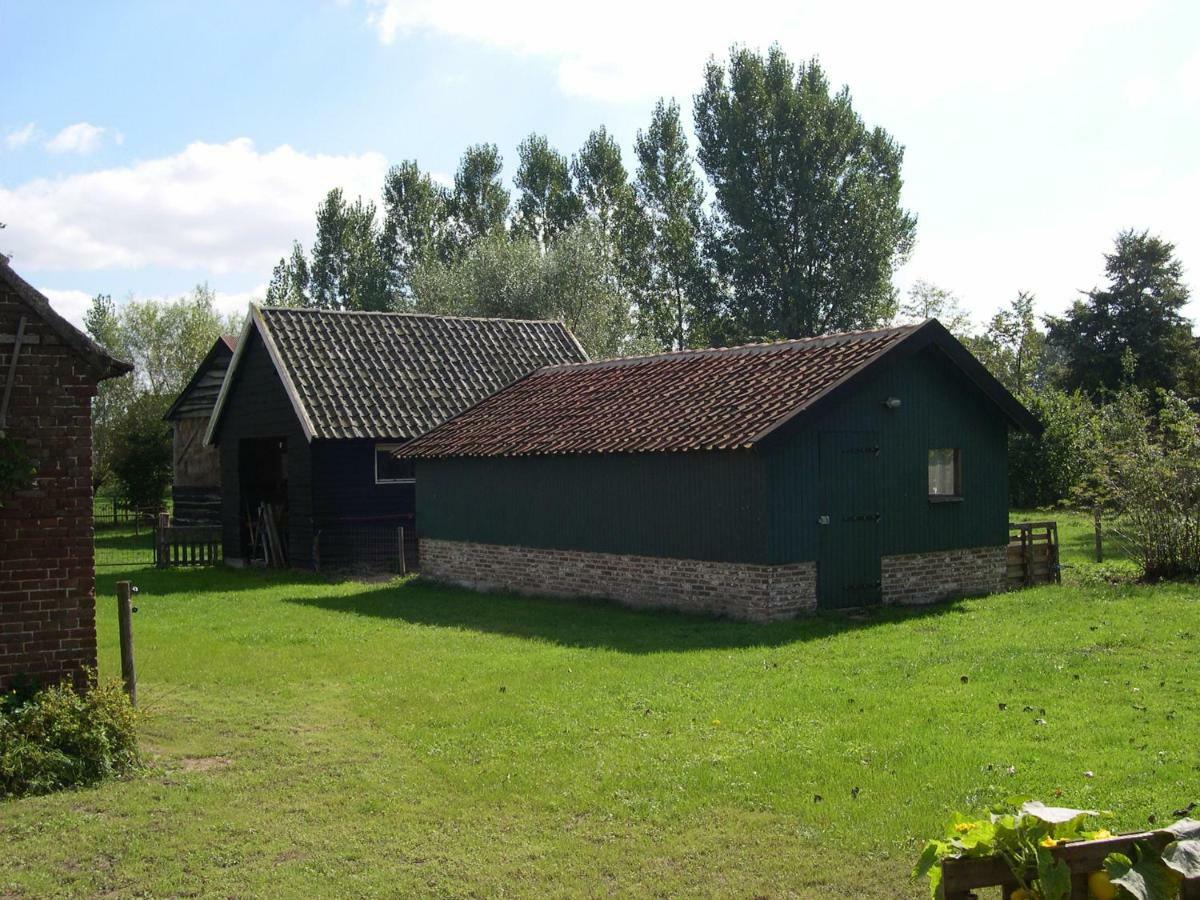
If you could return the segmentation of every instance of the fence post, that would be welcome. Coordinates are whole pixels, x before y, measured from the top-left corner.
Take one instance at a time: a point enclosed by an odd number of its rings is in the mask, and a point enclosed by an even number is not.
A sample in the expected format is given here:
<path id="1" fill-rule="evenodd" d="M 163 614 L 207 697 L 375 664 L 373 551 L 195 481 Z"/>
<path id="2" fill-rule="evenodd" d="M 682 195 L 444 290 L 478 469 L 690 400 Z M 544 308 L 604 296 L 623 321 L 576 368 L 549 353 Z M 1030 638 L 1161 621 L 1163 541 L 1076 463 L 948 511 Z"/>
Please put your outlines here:
<path id="1" fill-rule="evenodd" d="M 400 564 L 400 575 L 406 575 L 406 560 L 405 529 L 401 525 L 398 529 L 399 554 Z"/>
<path id="2" fill-rule="evenodd" d="M 1102 532 L 1101 509 L 1099 505 L 1095 505 L 1093 509 L 1094 537 L 1095 545 L 1095 562 L 1099 563 L 1103 562 L 1103 547 Z"/>
<path id="3" fill-rule="evenodd" d="M 122 674 L 125 690 L 132 704 L 136 707 L 136 675 L 135 671 L 132 628 L 131 585 L 130 581 L 118 581 L 117 586 L 118 616 Z"/>
<path id="4" fill-rule="evenodd" d="M 158 514 L 155 541 L 157 567 L 163 568 L 169 566 L 169 540 L 170 518 L 167 512 L 163 511 Z"/>
<path id="5" fill-rule="evenodd" d="M 313 538 L 313 549 L 312 553 L 313 557 L 314 571 L 320 572 L 320 530 L 315 530 Z"/>

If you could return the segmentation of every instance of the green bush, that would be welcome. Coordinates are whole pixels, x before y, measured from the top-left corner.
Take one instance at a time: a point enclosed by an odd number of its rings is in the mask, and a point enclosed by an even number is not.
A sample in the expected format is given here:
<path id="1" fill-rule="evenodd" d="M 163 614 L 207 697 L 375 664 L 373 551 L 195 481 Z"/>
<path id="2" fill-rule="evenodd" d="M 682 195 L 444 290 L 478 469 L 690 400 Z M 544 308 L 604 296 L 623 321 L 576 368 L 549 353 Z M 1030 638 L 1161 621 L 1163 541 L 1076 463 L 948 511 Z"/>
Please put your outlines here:
<path id="1" fill-rule="evenodd" d="M 1090 402 L 1080 393 L 1068 394 L 1055 389 L 1023 392 L 1020 399 L 1042 424 L 1045 432 L 1039 437 L 1023 434 L 1014 434 L 1009 441 L 1009 483 L 1010 505 L 1024 509 L 1052 506 L 1070 498 L 1073 490 L 1086 472 L 1090 421 L 1095 411 Z"/>
<path id="2" fill-rule="evenodd" d="M 136 738 L 136 713 L 118 682 L 106 682 L 80 694 L 67 685 L 47 687 L 23 697 L 15 692 L 0 698 L 0 798 L 46 793 L 65 788 L 91 784 L 106 778 L 130 773 L 141 765 Z"/>

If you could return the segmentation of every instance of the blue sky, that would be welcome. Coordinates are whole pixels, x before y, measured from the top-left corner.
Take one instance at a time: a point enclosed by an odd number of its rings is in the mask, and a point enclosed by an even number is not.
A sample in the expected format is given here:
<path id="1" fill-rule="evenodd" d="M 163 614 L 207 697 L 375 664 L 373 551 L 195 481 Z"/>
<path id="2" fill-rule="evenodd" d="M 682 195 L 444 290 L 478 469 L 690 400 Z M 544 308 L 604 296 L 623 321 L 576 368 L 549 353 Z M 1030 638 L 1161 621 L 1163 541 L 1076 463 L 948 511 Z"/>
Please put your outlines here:
<path id="1" fill-rule="evenodd" d="M 272 265 L 295 237 L 310 242 L 315 204 L 331 186 L 376 198 L 386 165 L 408 158 L 447 178 L 466 144 L 495 141 L 513 170 L 516 144 L 531 131 L 543 132 L 562 152 L 573 153 L 593 127 L 605 123 L 628 151 L 658 95 L 678 97 L 687 111 L 707 57 L 738 41 L 761 48 L 777 40 L 794 59 L 819 56 L 835 82 L 848 84 L 866 121 L 886 127 L 906 148 L 904 203 L 920 216 L 917 250 L 896 279 L 902 289 L 919 277 L 955 291 L 979 320 L 1021 289 L 1037 292 L 1043 311 L 1058 311 L 1101 278 L 1102 254 L 1121 227 L 1149 228 L 1176 242 L 1196 298 L 1188 312 L 1200 320 L 1200 46 L 1200 4 L 1154 0 L 964 4 L 960 2 L 657 4 L 620 0 L 587 6 L 545 2 L 354 0 L 302 3 L 22 3 L 0 0 L 0 222 L 0 249 L 69 316 L 78 319 L 90 295 L 173 297 L 206 279 L 231 311 L 263 289 Z"/>

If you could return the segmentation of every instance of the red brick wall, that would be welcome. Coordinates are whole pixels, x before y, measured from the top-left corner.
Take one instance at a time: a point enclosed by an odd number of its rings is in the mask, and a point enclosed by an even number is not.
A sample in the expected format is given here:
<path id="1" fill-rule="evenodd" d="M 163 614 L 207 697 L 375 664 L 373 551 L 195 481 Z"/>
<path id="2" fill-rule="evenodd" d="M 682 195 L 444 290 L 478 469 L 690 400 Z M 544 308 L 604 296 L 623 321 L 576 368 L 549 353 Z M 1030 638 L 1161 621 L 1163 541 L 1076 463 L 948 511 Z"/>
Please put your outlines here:
<path id="1" fill-rule="evenodd" d="M 15 335 L 19 316 L 27 315 L 26 334 L 37 337 L 38 343 L 21 346 L 8 413 L 7 435 L 22 440 L 38 471 L 33 489 L 0 499 L 0 621 L 0 691 L 22 675 L 49 682 L 68 678 L 81 685 L 84 669 L 96 666 L 93 525 L 92 519 L 90 402 L 96 391 L 96 381 L 79 356 L 56 337 L 45 324 L 0 283 L 0 334 Z M 0 342 L 0 382 L 6 381 L 13 344 Z"/>

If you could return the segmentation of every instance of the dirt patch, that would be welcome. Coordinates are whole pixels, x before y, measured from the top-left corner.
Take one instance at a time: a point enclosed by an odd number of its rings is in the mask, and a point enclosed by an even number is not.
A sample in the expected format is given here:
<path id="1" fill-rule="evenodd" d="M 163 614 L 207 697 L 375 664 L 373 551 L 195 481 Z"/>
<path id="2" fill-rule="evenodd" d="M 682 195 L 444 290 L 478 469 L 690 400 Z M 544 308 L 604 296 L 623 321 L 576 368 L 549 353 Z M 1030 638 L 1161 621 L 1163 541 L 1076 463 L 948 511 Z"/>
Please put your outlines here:
<path id="1" fill-rule="evenodd" d="M 232 765 L 233 760 L 223 756 L 211 756 L 207 757 L 186 757 L 181 762 L 181 770 L 186 773 L 203 773 L 226 768 Z"/>

